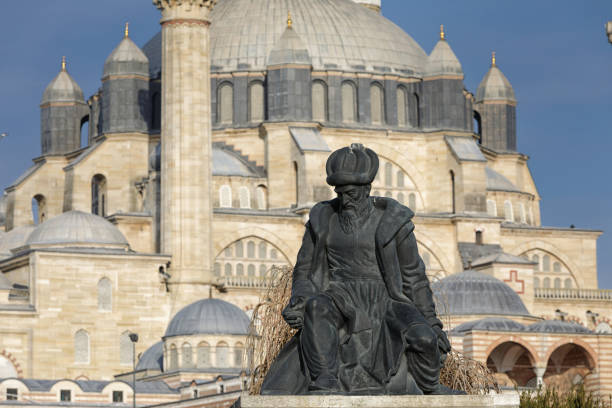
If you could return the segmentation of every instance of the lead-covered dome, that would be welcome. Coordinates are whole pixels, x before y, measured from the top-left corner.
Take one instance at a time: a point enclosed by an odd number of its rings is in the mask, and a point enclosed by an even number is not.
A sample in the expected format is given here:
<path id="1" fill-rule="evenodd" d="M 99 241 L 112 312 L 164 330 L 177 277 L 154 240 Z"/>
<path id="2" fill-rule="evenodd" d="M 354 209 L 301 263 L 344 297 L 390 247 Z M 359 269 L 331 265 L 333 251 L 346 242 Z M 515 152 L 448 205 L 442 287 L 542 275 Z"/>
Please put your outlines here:
<path id="1" fill-rule="evenodd" d="M 36 228 L 33 226 L 20 226 L 11 230 L 5 234 L 0 237 L 0 259 L 6 258 L 12 256 L 11 250 L 24 246 L 28 238 L 32 232 Z"/>
<path id="2" fill-rule="evenodd" d="M 593 333 L 592 331 L 578 323 L 569 321 L 553 320 L 545 320 L 529 325 L 526 330 L 530 332 L 551 333 L 579 333 L 588 334 Z"/>
<path id="3" fill-rule="evenodd" d="M 516 292 L 508 285 L 492 276 L 475 271 L 469 270 L 445 278 L 432 284 L 431 287 L 433 291 L 437 309 L 440 314 L 461 315 L 493 315 L 528 316 L 529 314 L 524 304 Z"/>
<path id="4" fill-rule="evenodd" d="M 62 69 L 58 75 L 49 83 L 43 94 L 41 101 L 41 106 L 50 103 L 64 102 L 68 103 L 75 102 L 85 103 L 82 90 L 75 80 L 69 75 L 65 68 L 65 62 L 63 62 Z"/>
<path id="5" fill-rule="evenodd" d="M 427 59 L 426 53 L 412 38 L 396 25 L 376 12 L 349 0 L 221 0 L 211 12 L 211 63 L 213 71 L 265 70 L 270 53 L 287 27 L 287 14 L 291 12 L 294 30 L 304 43 L 309 53 L 314 69 L 338 69 L 344 71 L 394 72 L 403 75 L 420 77 Z M 157 76 L 161 70 L 161 34 L 157 34 L 143 49 L 149 58 L 153 75 Z"/>
<path id="6" fill-rule="evenodd" d="M 80 246 L 113 248 L 128 249 L 129 245 L 124 235 L 120 232 L 118 228 L 102 217 L 89 213 L 78 211 L 69 211 L 48 220 L 39 225 L 30 235 L 25 244 L 31 247 L 50 246 L 59 246 L 63 247 Z"/>
<path id="7" fill-rule="evenodd" d="M 118 46 L 114 49 L 105 62 L 104 66 L 103 77 L 114 75 L 139 75 L 148 76 L 149 72 L 149 60 L 140 48 L 127 36 L 125 36 Z"/>
<path id="8" fill-rule="evenodd" d="M 180 310 L 173 318 L 168 326 L 164 337 L 204 334 L 243 335 L 247 335 L 249 331 L 250 320 L 246 313 L 236 306 L 228 302 L 218 299 L 202 299 L 187 306 Z"/>

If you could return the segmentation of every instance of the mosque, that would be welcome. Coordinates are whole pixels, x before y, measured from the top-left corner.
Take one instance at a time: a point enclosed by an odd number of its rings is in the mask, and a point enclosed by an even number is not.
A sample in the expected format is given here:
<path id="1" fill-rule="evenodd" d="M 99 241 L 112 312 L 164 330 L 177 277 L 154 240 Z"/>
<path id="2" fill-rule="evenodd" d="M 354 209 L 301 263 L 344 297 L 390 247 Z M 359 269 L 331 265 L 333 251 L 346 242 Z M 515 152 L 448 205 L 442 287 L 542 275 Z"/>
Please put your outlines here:
<path id="1" fill-rule="evenodd" d="M 110 404 L 130 401 L 132 375 L 137 376 L 138 405 L 227 406 L 245 386 L 244 354 L 251 312 L 267 284 L 271 267 L 294 264 L 311 206 L 334 195 L 325 181 L 325 163 L 332 150 L 359 142 L 379 153 L 382 164 L 372 189 L 375 196 L 392 197 L 415 211 L 416 238 L 431 281 L 439 311 L 456 349 L 488 365 L 504 386 L 571 385 L 582 381 L 590 391 L 612 394 L 612 291 L 598 289 L 596 242 L 602 231 L 542 226 L 538 190 L 529 169 L 529 156 L 517 150 L 517 102 L 513 88 L 494 57 L 475 93 L 464 87 L 464 72 L 442 28 L 436 47 L 428 54 L 411 37 L 381 13 L 382 0 L 152 0 L 161 12 L 161 31 L 141 48 L 130 39 L 128 30 L 104 64 L 100 89 L 86 99 L 63 61 L 61 69 L 41 95 L 41 152 L 28 170 L 4 190 L 0 205 L 0 399 L 17 404 Z M 88 129 L 88 143 L 81 145 L 81 131 Z"/>

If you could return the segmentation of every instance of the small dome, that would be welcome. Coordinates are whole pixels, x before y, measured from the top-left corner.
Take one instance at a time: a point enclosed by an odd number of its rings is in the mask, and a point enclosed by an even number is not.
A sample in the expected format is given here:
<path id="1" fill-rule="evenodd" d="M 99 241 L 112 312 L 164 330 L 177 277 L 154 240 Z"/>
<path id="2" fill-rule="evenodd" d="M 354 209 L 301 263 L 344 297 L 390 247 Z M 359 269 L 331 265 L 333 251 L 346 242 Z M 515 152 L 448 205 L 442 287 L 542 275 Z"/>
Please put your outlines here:
<path id="1" fill-rule="evenodd" d="M 138 361 L 136 368 L 136 371 L 143 370 L 150 370 L 163 371 L 163 342 L 159 341 L 150 347 L 143 353 Z"/>
<path id="2" fill-rule="evenodd" d="M 249 331 L 250 320 L 244 311 L 232 304 L 222 300 L 216 299 L 202 299 L 187 306 L 180 310 L 174 317 L 169 324 L 164 337 L 168 337 L 184 335 L 205 334 L 224 334 L 247 335 Z"/>
<path id="3" fill-rule="evenodd" d="M 307 49 L 299 35 L 290 27 L 287 27 L 275 46 L 270 53 L 267 63 L 268 66 L 273 66 L 287 64 L 298 64 L 311 65 L 311 60 Z"/>
<path id="4" fill-rule="evenodd" d="M 74 102 L 85 103 L 83 93 L 81 89 L 74 79 L 67 72 L 64 67 L 60 72 L 50 83 L 45 90 L 41 101 L 41 105 L 54 102 Z"/>
<path id="5" fill-rule="evenodd" d="M 520 189 L 513 184 L 509 179 L 487 166 L 485 168 L 487 186 L 487 190 L 492 191 L 520 192 Z"/>
<path id="6" fill-rule="evenodd" d="M 457 76 L 462 76 L 464 75 L 461 64 L 455 54 L 446 40 L 442 39 L 436 44 L 429 57 L 425 70 L 425 77 L 432 77 L 448 75 Z"/>
<path id="7" fill-rule="evenodd" d="M 147 57 L 144 53 L 130 38 L 126 36 L 108 57 L 104 65 L 104 70 L 103 77 L 106 77 L 110 75 L 134 75 L 149 76 L 149 61 Z"/>
<path id="8" fill-rule="evenodd" d="M 461 315 L 493 315 L 528 316 L 529 314 L 524 304 L 516 292 L 508 285 L 492 276 L 471 270 L 467 270 L 461 273 L 455 274 L 433 283 L 431 287 L 433 291 L 437 309 L 440 314 Z"/>
<path id="9" fill-rule="evenodd" d="M 0 238 L 0 259 L 6 258 L 12 256 L 11 250 L 25 245 L 28 238 L 33 231 L 34 231 L 35 227 L 30 225 L 31 226 L 23 226 L 17 227 L 11 230 L 5 234 Z"/>
<path id="10" fill-rule="evenodd" d="M 487 101 L 501 101 L 516 102 L 514 91 L 509 81 L 497 66 L 493 63 L 491 67 L 485 76 L 477 89 L 475 100 L 476 103 Z"/>
<path id="11" fill-rule="evenodd" d="M 568 321 L 554 320 L 543 320 L 545 321 L 538 322 L 528 326 L 526 330 L 530 332 L 559 333 L 577 333 L 592 334 L 593 332 L 587 328 L 577 323 Z"/>
<path id="12" fill-rule="evenodd" d="M 506 331 L 519 332 L 525 330 L 525 326 L 510 319 L 498 317 L 492 317 L 463 323 L 452 330 L 452 333 L 465 333 L 473 330 L 490 331 Z"/>
<path id="13" fill-rule="evenodd" d="M 32 233 L 27 240 L 26 245 L 33 246 L 60 246 L 64 247 L 74 245 L 83 246 L 83 244 L 98 246 L 108 246 L 128 249 L 129 245 L 124 235 L 120 232 L 118 228 L 102 217 L 89 213 L 78 211 L 69 211 L 48 220 L 40 224 Z"/>

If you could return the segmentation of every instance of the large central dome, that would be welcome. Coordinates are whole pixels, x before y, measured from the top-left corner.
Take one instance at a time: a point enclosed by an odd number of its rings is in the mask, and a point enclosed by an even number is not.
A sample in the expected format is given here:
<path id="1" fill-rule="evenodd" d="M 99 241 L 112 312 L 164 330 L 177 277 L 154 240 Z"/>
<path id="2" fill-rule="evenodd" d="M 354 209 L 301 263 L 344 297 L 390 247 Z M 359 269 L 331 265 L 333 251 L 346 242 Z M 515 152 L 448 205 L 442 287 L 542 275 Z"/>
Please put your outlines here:
<path id="1" fill-rule="evenodd" d="M 403 75 L 420 77 L 428 56 L 419 45 L 399 27 L 376 12 L 349 0 L 219 0 L 211 15 L 211 63 L 213 71 L 266 70 L 268 55 L 287 27 L 287 14 L 291 12 L 295 32 L 300 36 L 309 52 L 314 69 L 338 69 L 344 71 L 392 72 Z M 151 70 L 155 75 L 161 71 L 161 35 L 157 34 L 144 48 L 151 64 Z"/>

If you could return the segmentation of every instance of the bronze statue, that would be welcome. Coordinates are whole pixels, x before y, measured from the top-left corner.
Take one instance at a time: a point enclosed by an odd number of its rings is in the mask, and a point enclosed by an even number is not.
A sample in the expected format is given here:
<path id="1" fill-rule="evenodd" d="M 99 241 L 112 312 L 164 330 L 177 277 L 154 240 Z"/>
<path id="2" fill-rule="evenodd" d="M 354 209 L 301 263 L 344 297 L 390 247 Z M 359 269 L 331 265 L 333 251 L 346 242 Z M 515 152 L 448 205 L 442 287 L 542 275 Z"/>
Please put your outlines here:
<path id="1" fill-rule="evenodd" d="M 418 253 L 411 210 L 390 198 L 370 197 L 371 184 L 378 170 L 379 162 L 377 154 L 359 143 L 332 153 L 327 162 L 327 183 L 335 188 L 337 199 L 319 203 L 312 208 L 293 274 L 292 296 L 282 315 L 291 327 L 300 330 L 281 352 L 266 377 L 262 389 L 263 395 L 336 394 L 445 394 L 453 391 L 439 384 L 439 372 L 450 346 L 441 322 L 437 317 L 425 266 Z"/>

